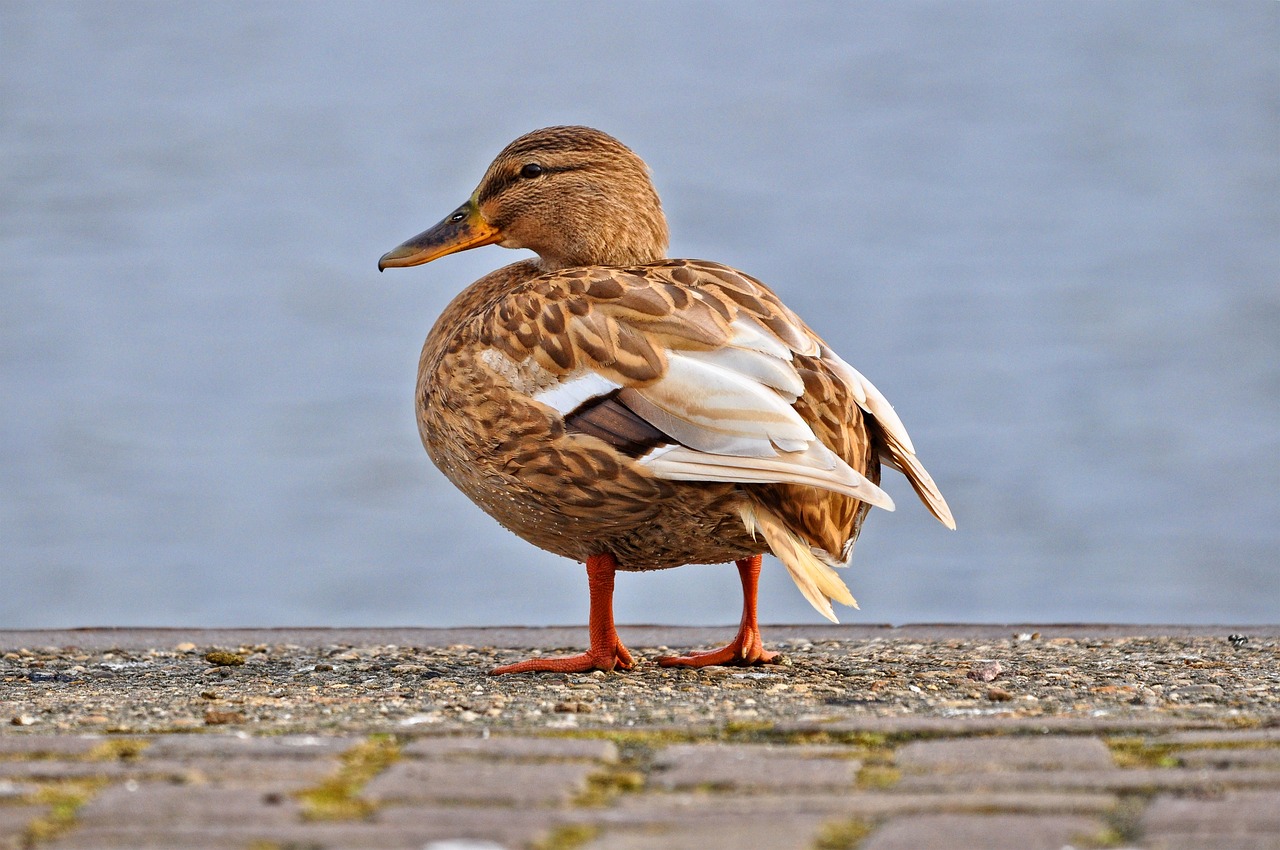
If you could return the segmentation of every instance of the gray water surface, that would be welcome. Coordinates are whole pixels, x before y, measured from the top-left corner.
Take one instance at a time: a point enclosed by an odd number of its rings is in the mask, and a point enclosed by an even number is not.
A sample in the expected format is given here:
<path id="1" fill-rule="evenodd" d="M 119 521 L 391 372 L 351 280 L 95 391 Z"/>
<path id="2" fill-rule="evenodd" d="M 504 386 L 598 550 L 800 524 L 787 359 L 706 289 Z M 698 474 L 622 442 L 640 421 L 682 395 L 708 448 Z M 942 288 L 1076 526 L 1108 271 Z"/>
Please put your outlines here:
<path id="1" fill-rule="evenodd" d="M 671 222 L 673 255 L 719 259 L 765 280 L 894 402 L 960 523 L 954 534 L 933 521 L 896 474 L 886 482 L 900 509 L 871 517 L 846 579 L 863 606 L 845 621 L 1273 621 L 1280 603 L 1280 5 L 1269 2 L 738 4 L 55 3 L 6 0 L 0 21 L 0 628 L 90 625 L 440 625 L 582 623 L 587 613 L 582 569 L 503 532 L 432 469 L 415 433 L 412 400 L 418 349 L 436 315 L 462 285 L 524 254 L 490 247 L 378 276 L 377 257 L 464 201 L 494 154 L 513 137 L 541 125 L 584 122 L 615 134 L 649 161 Z M 734 622 L 740 601 L 731 566 L 619 576 L 616 610 L 622 622 Z M 819 622 L 777 563 L 766 564 L 760 615 L 767 621 Z"/>

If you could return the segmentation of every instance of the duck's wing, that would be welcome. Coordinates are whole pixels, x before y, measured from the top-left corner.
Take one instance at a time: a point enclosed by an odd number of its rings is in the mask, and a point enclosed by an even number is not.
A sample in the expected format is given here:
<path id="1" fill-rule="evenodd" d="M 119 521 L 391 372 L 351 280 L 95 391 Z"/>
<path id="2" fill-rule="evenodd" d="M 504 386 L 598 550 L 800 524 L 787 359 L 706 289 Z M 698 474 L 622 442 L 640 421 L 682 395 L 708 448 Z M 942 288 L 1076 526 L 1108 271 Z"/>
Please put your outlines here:
<path id="1" fill-rule="evenodd" d="M 828 448 L 794 407 L 806 387 L 794 364 L 796 354 L 818 356 L 821 346 L 799 319 L 761 284 L 716 264 L 675 261 L 629 269 L 607 268 L 571 269 L 537 278 L 501 300 L 479 317 L 478 338 L 486 363 L 532 400 L 555 409 L 570 430 L 604 439 L 656 476 L 669 480 L 798 484 L 832 490 L 889 510 L 894 506 L 888 495 Z"/>
<path id="2" fill-rule="evenodd" d="M 632 268 L 573 268 L 538 277 L 501 299 L 479 317 L 478 336 L 486 361 L 520 392 L 557 410 L 568 429 L 604 439 L 659 477 L 672 480 L 805 485 L 830 490 L 892 511 L 891 497 L 829 448 L 796 409 L 796 402 L 810 390 L 796 367 L 797 356 L 820 359 L 844 386 L 843 391 L 882 428 L 887 462 L 905 472 L 934 514 L 951 526 L 945 502 L 914 456 L 911 441 L 891 405 L 868 380 L 842 360 L 763 284 L 726 266 L 702 261 L 674 260 Z M 821 409 L 827 400 L 808 398 L 804 407 Z"/>
<path id="3" fill-rule="evenodd" d="M 873 445 L 889 464 L 905 473 L 932 512 L 949 527 L 955 527 L 944 499 L 915 457 L 910 439 L 891 405 L 873 385 L 841 359 L 761 282 L 717 263 L 672 260 L 633 268 L 580 268 L 551 273 L 523 284 L 477 316 L 473 327 L 482 360 L 518 392 L 558 413 L 567 431 L 601 439 L 655 477 L 679 481 L 798 486 L 828 491 L 889 510 L 895 506 L 889 496 L 849 461 L 864 465 Z M 846 563 L 859 520 L 857 504 L 773 492 L 770 498 L 742 507 L 743 522 L 753 533 L 760 530 L 814 607 L 834 621 L 829 598 L 852 606 L 855 600 L 828 565 Z M 785 520 L 790 513 L 808 516 L 829 532 L 830 542 Z"/>

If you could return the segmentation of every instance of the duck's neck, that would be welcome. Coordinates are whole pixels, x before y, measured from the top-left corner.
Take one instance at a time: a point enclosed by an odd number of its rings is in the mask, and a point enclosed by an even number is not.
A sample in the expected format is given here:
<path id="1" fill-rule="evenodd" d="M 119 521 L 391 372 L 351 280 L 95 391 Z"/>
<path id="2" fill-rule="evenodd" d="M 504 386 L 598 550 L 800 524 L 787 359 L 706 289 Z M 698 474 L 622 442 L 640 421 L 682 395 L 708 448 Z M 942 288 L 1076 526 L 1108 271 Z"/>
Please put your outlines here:
<path id="1" fill-rule="evenodd" d="M 626 204 L 613 198 L 598 199 L 594 208 L 577 216 L 570 216 L 544 238 L 526 245 L 538 252 L 538 265 L 545 273 L 566 268 L 593 266 L 631 266 L 665 260 L 668 246 L 668 228 L 656 195 L 649 186 L 647 203 Z"/>
<path id="2" fill-rule="evenodd" d="M 661 261 L 666 258 L 666 244 L 665 239 L 660 243 L 648 242 L 620 242 L 583 246 L 581 250 L 541 254 L 533 261 L 542 273 L 557 271 L 561 269 L 594 266 L 607 266 L 611 267 L 634 266 Z M 572 248 L 576 246 L 562 246 Z"/>

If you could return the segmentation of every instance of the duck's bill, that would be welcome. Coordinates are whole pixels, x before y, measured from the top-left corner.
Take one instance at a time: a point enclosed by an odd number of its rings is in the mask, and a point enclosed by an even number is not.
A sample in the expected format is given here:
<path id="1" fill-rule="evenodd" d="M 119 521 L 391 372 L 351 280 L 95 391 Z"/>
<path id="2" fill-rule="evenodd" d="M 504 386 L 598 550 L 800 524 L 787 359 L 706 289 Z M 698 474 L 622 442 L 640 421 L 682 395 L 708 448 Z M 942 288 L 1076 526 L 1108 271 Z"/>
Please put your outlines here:
<path id="1" fill-rule="evenodd" d="M 382 256 L 379 262 L 379 271 L 392 267 L 406 267 L 420 265 L 449 254 L 497 242 L 502 238 L 499 230 L 490 225 L 472 202 L 468 201 L 435 226 L 405 242 Z"/>

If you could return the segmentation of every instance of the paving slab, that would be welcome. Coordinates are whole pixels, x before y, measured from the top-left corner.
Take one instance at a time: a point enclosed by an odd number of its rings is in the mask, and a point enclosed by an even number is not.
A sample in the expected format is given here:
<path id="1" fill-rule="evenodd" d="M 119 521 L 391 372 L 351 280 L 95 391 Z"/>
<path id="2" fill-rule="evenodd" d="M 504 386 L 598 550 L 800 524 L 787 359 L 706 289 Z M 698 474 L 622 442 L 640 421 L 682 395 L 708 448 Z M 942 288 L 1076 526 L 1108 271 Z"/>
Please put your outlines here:
<path id="1" fill-rule="evenodd" d="M 363 737 L 307 735 L 289 735 L 262 737 L 250 735 L 189 734 L 144 737 L 147 747 L 143 753 L 147 758 L 188 758 L 192 757 L 238 759 L 314 759 L 339 755 L 362 741 Z"/>
<path id="2" fill-rule="evenodd" d="M 44 816 L 48 810 L 47 806 L 25 805 L 7 805 L 0 805 L 0 849 L 5 850 L 19 850 L 23 845 L 23 836 L 28 826 L 34 819 Z"/>
<path id="3" fill-rule="evenodd" d="M 536 764 L 477 761 L 461 762 L 426 760 L 402 760 L 393 765 L 366 786 L 364 797 L 381 803 L 438 803 L 489 804 L 507 806 L 526 806 L 566 804 L 586 789 L 588 777 L 599 768 L 590 763 L 576 762 Z"/>
<path id="4" fill-rule="evenodd" d="M 59 759 L 40 759 L 31 761 L 0 761 L 0 778 L 9 781 L 40 781 L 49 782 L 67 779 L 98 777 L 109 779 L 124 779 L 135 776 L 137 772 L 131 766 L 116 762 L 109 763 L 78 761 L 66 761 Z"/>
<path id="5" fill-rule="evenodd" d="M 962 789 L 990 792 L 1019 790 L 1106 791 L 1117 793 L 1143 793 L 1159 791 L 1190 791 L 1214 793 L 1234 788 L 1280 788 L 1280 771 L 1253 769 L 1220 770 L 1164 768 L 1134 769 L 1099 771 L 1075 770 L 1051 771 L 1027 771 L 904 775 L 896 787 L 904 791 L 937 793 Z"/>
<path id="6" fill-rule="evenodd" d="M 1206 845 L 1227 838 L 1269 837 L 1280 846 L 1280 790 L 1236 791 L 1214 798 L 1162 795 L 1154 800 L 1142 817 L 1141 828 L 1152 844 L 1175 842 L 1185 843 L 1194 838 Z"/>
<path id="7" fill-rule="evenodd" d="M 618 748 L 613 742 L 605 740 L 588 740 L 565 738 L 537 738 L 504 736 L 485 738 L 440 737 L 415 739 L 401 748 L 402 756 L 410 758 L 446 758 L 469 757 L 531 761 L 594 761 L 612 763 L 618 761 Z"/>
<path id="8" fill-rule="evenodd" d="M 925 848 L 945 848 L 949 850 L 1062 850 L 1066 847 L 1085 845 L 1103 835 L 1106 825 L 1100 820 L 1077 816 L 977 815 L 941 815 L 918 815 L 909 819 L 894 819 L 874 831 L 863 844 L 859 845 L 860 850 L 921 850 Z"/>
<path id="9" fill-rule="evenodd" d="M 1221 770 L 1226 769 L 1244 767 L 1267 768 L 1280 771 L 1280 747 L 1262 748 L 1241 748 L 1215 747 L 1215 748 L 1180 750 L 1176 752 L 1176 757 L 1183 766 L 1190 768 L 1208 768 Z"/>
<path id="10" fill-rule="evenodd" d="M 138 772 L 146 777 L 164 776 L 176 781 L 194 785 L 210 784 L 225 788 L 244 787 L 252 789 L 267 787 L 286 793 L 299 791 L 324 781 L 337 771 L 339 764 L 336 759 L 297 760 L 247 759 L 228 759 L 155 762 L 147 759 L 138 765 Z"/>
<path id="11" fill-rule="evenodd" d="M 281 790 L 294 791 L 318 783 L 335 772 L 339 764 L 336 759 L 288 760 L 254 758 L 194 759 L 157 759 L 144 758 L 128 761 L 106 762 L 43 760 L 24 762 L 0 762 L 0 777 L 11 781 L 50 782 L 72 779 L 96 778 L 117 781 L 133 780 L 137 781 L 158 780 L 191 785 L 210 783 L 226 786 L 239 785 L 253 787 L 276 783 Z"/>
<path id="12" fill-rule="evenodd" d="M 205 827 L 238 831 L 268 825 L 289 825 L 300 818 L 300 807 L 294 799 L 271 789 L 225 788 L 213 786 L 189 786 L 152 782 L 133 782 L 110 787 L 94 798 L 78 812 L 77 821 L 81 830 L 131 831 L 141 834 L 178 825 L 188 828 Z"/>
<path id="13" fill-rule="evenodd" d="M 655 771 L 651 780 L 656 787 L 667 789 L 704 787 L 782 791 L 806 791 L 823 788 L 852 788 L 862 763 L 853 757 L 854 752 L 845 748 L 812 746 L 799 750 L 781 745 L 755 744 L 719 744 L 715 745 L 676 745 L 665 748 L 655 761 Z"/>
<path id="14" fill-rule="evenodd" d="M 1271 745 L 1280 747 L 1280 725 L 1271 728 L 1249 729 L 1181 731 L 1167 734 L 1160 737 L 1158 742 L 1188 746 L 1229 746 Z"/>
<path id="15" fill-rule="evenodd" d="M 17 757 L 30 758 L 39 758 L 59 756 L 85 756 L 110 738 L 100 735 L 59 735 L 11 733 L 0 735 L 0 760 Z"/>
<path id="16" fill-rule="evenodd" d="M 210 827 L 159 829 L 146 832 L 134 831 L 122 828 L 77 830 L 62 835 L 45 844 L 38 845 L 41 850 L 127 850 L 244 850 L 269 839 L 262 838 L 263 833 L 235 825 L 225 829 Z M 409 845 L 390 845 L 390 850 L 409 850 Z M 325 850 L 327 849 L 304 844 L 305 850 Z"/>
<path id="17" fill-rule="evenodd" d="M 308 824 L 293 828 L 262 828 L 227 832 L 204 828 L 163 830 L 145 834 L 122 831 L 96 831 L 73 834 L 60 838 L 48 846 L 52 850 L 250 850 L 257 847 L 290 850 L 426 850 L 434 845 L 449 850 L 523 850 L 529 845 L 524 839 L 509 842 L 451 837 L 433 839 L 433 835 L 452 835 L 447 830 L 401 829 L 387 824 Z"/>
<path id="18" fill-rule="evenodd" d="M 1112 768 L 1114 764 L 1110 750 L 1100 738 L 1089 736 L 1059 736 L 1038 737 L 967 738 L 951 740 L 911 742 L 897 751 L 895 762 L 898 767 L 915 772 L 988 772 L 1033 769 L 1050 769 L 1095 770 Z"/>
<path id="19" fill-rule="evenodd" d="M 727 817 L 715 812 L 715 801 L 707 800 L 702 811 L 688 813 L 687 817 L 625 828 L 607 827 L 598 838 L 586 845 L 586 850 L 734 850 L 748 848 L 768 848 L 772 850 L 811 850 L 818 832 L 826 821 L 823 817 L 810 814 L 796 814 L 783 818 L 743 814 Z"/>
<path id="20" fill-rule="evenodd" d="M 1182 836 L 1172 835 L 1149 839 L 1144 845 L 1145 850 L 1278 850 L 1280 846 L 1280 839 L 1273 835 L 1233 836 L 1216 836 L 1208 840 L 1203 836 Z"/>
<path id="21" fill-rule="evenodd" d="M 602 822 L 622 823 L 627 822 L 643 823 L 679 817 L 705 809 L 712 800 L 716 812 L 727 815 L 765 814 L 782 818 L 797 814 L 816 814 L 830 817 L 879 819 L 921 813 L 988 813 L 993 811 L 1038 814 L 1101 814 L 1112 811 L 1118 798 L 1111 794 L 1029 792 L 920 794 L 891 791 L 859 791 L 843 793 L 817 792 L 801 794 L 675 792 L 625 795 L 606 810 L 592 812 L 592 819 Z"/>
<path id="22" fill-rule="evenodd" d="M 414 804 L 410 806 L 391 806 L 375 814 L 373 825 L 401 830 L 418 837 L 419 845 L 429 841 L 488 841 L 523 850 L 556 826 L 577 822 L 579 814 L 576 810 L 560 810 L 531 807 L 504 808 L 500 807 L 448 806 Z"/>

